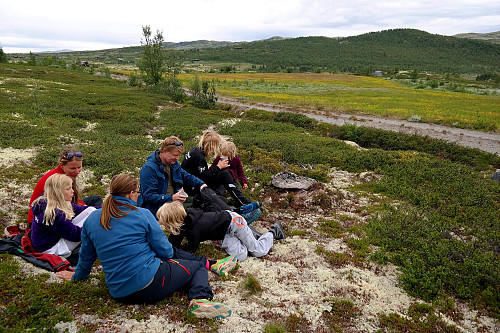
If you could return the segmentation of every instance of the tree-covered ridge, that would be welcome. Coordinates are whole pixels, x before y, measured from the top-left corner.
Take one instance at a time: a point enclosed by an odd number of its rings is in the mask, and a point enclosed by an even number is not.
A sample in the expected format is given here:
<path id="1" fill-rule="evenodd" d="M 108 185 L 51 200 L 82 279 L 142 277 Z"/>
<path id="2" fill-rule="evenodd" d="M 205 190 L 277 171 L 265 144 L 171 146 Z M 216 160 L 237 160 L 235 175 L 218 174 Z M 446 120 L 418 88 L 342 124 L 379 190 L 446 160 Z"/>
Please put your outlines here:
<path id="1" fill-rule="evenodd" d="M 389 72 L 396 70 L 408 70 L 415 69 L 440 73 L 471 73 L 496 72 L 500 71 L 500 45 L 475 40 L 430 34 L 426 32 L 412 29 L 395 29 L 342 38 L 314 37 L 303 37 L 279 40 L 266 40 L 240 44 L 213 49 L 186 50 L 179 53 L 185 58 L 192 60 L 254 64 L 258 70 L 273 71 L 304 71 L 357 72 L 362 73 L 378 70 Z"/>

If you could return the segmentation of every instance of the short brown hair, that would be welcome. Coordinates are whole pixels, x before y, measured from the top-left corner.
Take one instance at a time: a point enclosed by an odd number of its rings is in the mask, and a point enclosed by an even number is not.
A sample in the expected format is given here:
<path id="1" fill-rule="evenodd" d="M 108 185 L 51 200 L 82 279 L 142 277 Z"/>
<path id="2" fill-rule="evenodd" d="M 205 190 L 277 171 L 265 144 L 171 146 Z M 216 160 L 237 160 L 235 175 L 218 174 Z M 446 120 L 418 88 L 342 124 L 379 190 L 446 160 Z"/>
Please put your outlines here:
<path id="1" fill-rule="evenodd" d="M 160 149 L 161 153 L 166 151 L 171 152 L 177 149 L 181 155 L 184 151 L 183 143 L 178 137 L 174 136 L 170 136 L 170 137 L 165 138 L 161 145 Z M 181 143 L 179 144 L 181 145 L 176 145 L 177 142 Z"/>

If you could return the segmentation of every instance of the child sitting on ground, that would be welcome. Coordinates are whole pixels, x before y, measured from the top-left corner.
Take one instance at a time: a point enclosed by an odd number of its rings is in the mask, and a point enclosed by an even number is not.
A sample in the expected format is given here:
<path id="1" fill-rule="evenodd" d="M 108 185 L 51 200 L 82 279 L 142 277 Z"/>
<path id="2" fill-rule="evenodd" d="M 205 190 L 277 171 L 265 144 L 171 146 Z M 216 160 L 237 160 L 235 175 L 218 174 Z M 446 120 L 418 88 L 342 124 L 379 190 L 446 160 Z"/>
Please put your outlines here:
<path id="1" fill-rule="evenodd" d="M 237 154 L 237 149 L 234 143 L 229 141 L 226 141 L 221 144 L 220 155 L 215 158 L 212 164 L 209 169 L 213 169 L 218 163 L 222 159 L 229 159 L 229 167 L 225 169 L 230 173 L 235 181 L 239 181 L 243 189 L 248 189 L 248 182 L 242 167 L 241 161 Z"/>
<path id="2" fill-rule="evenodd" d="M 279 240 L 285 238 L 283 227 L 279 221 L 275 222 L 269 231 L 263 234 L 258 233 L 256 230 L 248 226 L 247 222 L 242 216 L 237 213 L 230 211 L 205 212 L 201 209 L 197 208 L 185 208 L 178 202 L 165 203 L 158 211 L 157 215 L 160 225 L 163 225 L 171 233 L 169 240 L 175 248 L 179 246 L 185 236 L 188 241 L 187 251 L 194 252 L 198 247 L 200 242 L 207 240 L 222 240 L 222 249 L 226 251 L 229 255 L 236 255 L 239 261 L 244 261 L 249 254 L 256 257 L 261 257 L 267 254 L 273 245 L 273 240 Z"/>

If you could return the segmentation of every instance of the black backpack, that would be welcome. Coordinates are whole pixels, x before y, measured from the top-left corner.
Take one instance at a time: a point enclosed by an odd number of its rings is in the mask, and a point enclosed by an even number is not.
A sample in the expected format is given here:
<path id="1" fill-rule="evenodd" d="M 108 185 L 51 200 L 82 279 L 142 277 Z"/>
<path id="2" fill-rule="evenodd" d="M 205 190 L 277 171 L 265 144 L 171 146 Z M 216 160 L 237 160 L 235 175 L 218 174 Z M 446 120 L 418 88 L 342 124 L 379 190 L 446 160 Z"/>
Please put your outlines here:
<path id="1" fill-rule="evenodd" d="M 199 193 L 194 196 L 193 201 L 193 207 L 197 208 L 201 208 L 204 212 L 214 212 L 228 210 L 232 210 L 230 206 L 216 193 L 208 187 L 203 187 L 199 192 Z"/>

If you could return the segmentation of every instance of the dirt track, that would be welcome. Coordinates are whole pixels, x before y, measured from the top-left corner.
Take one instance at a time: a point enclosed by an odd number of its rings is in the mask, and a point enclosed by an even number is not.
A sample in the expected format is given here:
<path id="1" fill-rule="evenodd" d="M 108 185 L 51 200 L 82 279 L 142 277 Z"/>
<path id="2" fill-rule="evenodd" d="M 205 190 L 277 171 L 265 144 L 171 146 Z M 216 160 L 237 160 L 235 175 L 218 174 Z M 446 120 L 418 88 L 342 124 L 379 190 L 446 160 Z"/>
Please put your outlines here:
<path id="1" fill-rule="evenodd" d="M 467 147 L 480 149 L 484 151 L 500 155 L 500 133 L 487 133 L 479 131 L 469 130 L 433 124 L 414 122 L 403 120 L 355 114 L 333 113 L 326 114 L 316 110 L 299 109 L 263 103 L 242 103 L 235 99 L 219 96 L 218 102 L 231 105 L 248 110 L 253 108 L 275 112 L 288 112 L 301 113 L 309 117 L 322 122 L 338 125 L 340 126 L 349 123 L 361 126 L 368 126 L 380 129 L 404 133 L 421 135 L 444 140 L 450 142 Z"/>

